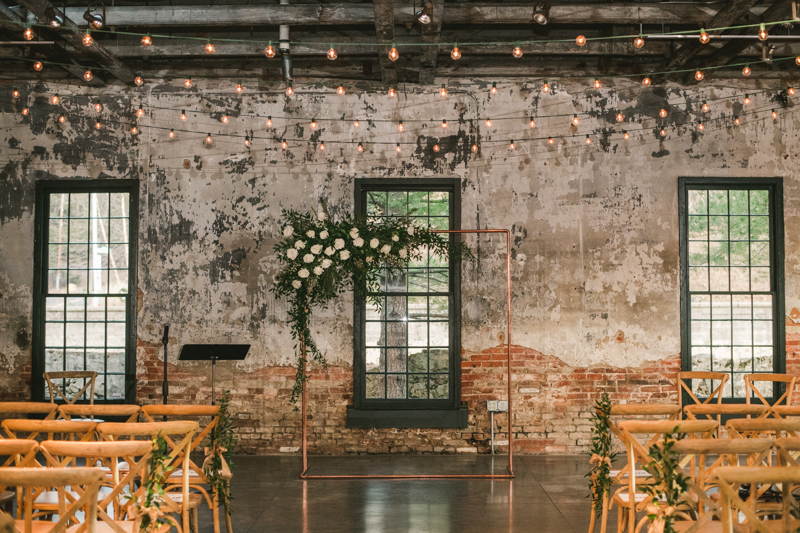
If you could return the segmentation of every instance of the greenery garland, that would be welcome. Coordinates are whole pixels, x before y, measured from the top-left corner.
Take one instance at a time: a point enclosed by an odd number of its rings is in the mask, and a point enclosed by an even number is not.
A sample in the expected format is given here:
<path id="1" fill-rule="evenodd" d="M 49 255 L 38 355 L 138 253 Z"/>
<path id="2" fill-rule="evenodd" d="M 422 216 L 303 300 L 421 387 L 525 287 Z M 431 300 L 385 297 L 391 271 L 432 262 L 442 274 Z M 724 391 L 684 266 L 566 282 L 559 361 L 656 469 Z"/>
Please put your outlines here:
<path id="1" fill-rule="evenodd" d="M 230 391 L 225 391 L 220 401 L 220 407 L 217 425 L 210 431 L 210 447 L 206 449 L 207 458 L 203 465 L 203 470 L 212 488 L 217 495 L 221 504 L 225 506 L 228 515 L 232 515 L 233 511 L 230 503 L 233 498 L 230 493 L 230 479 L 235 465 L 231 460 L 234 448 L 238 440 L 234 431 L 235 426 L 228 412 L 230 397 Z"/>
<path id="2" fill-rule="evenodd" d="M 610 475 L 610 470 L 612 462 L 617 455 L 612 450 L 610 423 L 611 399 L 604 389 L 600 397 L 596 399 L 594 413 L 591 419 L 593 423 L 591 442 L 591 460 L 592 468 L 586 476 L 590 479 L 590 488 L 594 511 L 598 516 L 602 513 L 604 497 L 610 493 L 612 482 Z"/>
<path id="3" fill-rule="evenodd" d="M 674 524 L 676 508 L 688 487 L 688 478 L 680 464 L 680 456 L 673 449 L 676 440 L 672 437 L 678 428 L 677 426 L 672 432 L 665 433 L 662 443 L 651 446 L 648 451 L 651 461 L 642 468 L 650 474 L 653 484 L 643 485 L 642 491 L 653 496 L 653 502 L 647 507 L 648 517 L 651 521 L 650 531 L 654 533 L 675 533 Z M 665 501 L 663 508 L 657 501 L 663 497 Z"/>
<path id="4" fill-rule="evenodd" d="M 297 369 L 290 401 L 295 404 L 302 392 L 303 383 L 307 379 L 305 370 L 309 357 L 327 369 L 327 362 L 317 347 L 309 329 L 309 323 L 313 307 L 325 309 L 329 301 L 347 289 L 352 289 L 376 305 L 381 306 L 380 297 L 369 294 L 380 289 L 380 274 L 382 270 L 396 271 L 408 265 L 411 261 L 423 259 L 424 247 L 433 256 L 455 260 L 472 255 L 468 247 L 455 238 L 455 244 L 446 236 L 433 229 L 417 226 L 408 218 L 354 219 L 347 214 L 339 221 L 332 221 L 324 211 L 303 213 L 284 209 L 281 230 L 284 238 L 273 247 L 282 265 L 271 290 L 276 296 L 290 299 L 289 321 L 297 355 Z"/>
<path id="5" fill-rule="evenodd" d="M 160 509 L 161 503 L 166 498 L 164 488 L 167 479 L 174 466 L 166 466 L 170 459 L 169 449 L 165 438 L 159 433 L 152 441 L 151 455 L 148 461 L 149 475 L 143 484 L 145 490 L 144 495 L 144 501 L 137 504 L 135 513 L 140 521 L 140 532 L 151 533 L 157 531 L 162 524 L 173 523 L 170 519 L 164 516 Z"/>

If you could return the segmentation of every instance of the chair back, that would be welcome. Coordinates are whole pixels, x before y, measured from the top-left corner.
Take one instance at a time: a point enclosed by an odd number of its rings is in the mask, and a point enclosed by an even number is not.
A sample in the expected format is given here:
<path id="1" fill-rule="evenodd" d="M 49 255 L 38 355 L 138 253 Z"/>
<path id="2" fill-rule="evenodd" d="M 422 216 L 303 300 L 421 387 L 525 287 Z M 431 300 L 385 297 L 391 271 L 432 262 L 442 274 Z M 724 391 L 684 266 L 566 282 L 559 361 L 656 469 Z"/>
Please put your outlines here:
<path id="1" fill-rule="evenodd" d="M 763 533 L 790 532 L 795 531 L 798 526 L 797 520 L 792 520 L 792 514 L 797 511 L 797 503 L 791 492 L 792 488 L 800 482 L 800 469 L 796 467 L 779 466 L 761 467 L 722 467 L 716 470 L 716 478 L 720 494 L 720 506 L 723 510 L 722 517 L 722 530 L 727 532 L 738 531 L 746 531 Z M 782 517 L 777 520 L 763 520 L 757 513 L 756 505 L 757 497 L 773 485 L 778 485 L 782 492 L 782 509 L 776 513 L 769 513 L 773 516 L 777 514 Z M 743 485 L 750 485 L 748 502 L 744 502 L 739 495 L 739 488 Z M 744 518 L 747 523 L 739 523 L 740 516 Z"/>
<path id="2" fill-rule="evenodd" d="M 44 372 L 43 376 L 48 386 L 51 402 L 55 403 L 57 395 L 68 404 L 73 404 L 80 399 L 88 389 L 89 395 L 89 403 L 94 404 L 94 394 L 95 384 L 98 373 L 93 371 L 64 371 L 60 372 Z M 79 389 L 71 395 L 64 391 L 75 382 L 83 379 L 83 387 Z M 58 383 L 60 380 L 60 387 Z"/>
<path id="3" fill-rule="evenodd" d="M 678 385 L 678 402 L 682 413 L 685 406 L 694 405 L 698 405 L 721 404 L 724 387 L 730 377 L 728 373 L 720 372 L 683 371 L 677 373 L 676 378 Z M 706 385 L 708 393 L 704 400 L 700 400 L 695 393 L 700 388 L 694 380 Z M 684 407 L 684 394 L 688 397 L 689 400 Z M 707 419 L 713 419 L 709 416 L 706 416 Z M 715 388 L 715 383 L 718 383 Z"/>
<path id="4" fill-rule="evenodd" d="M 89 441 L 94 440 L 95 432 L 97 424 L 93 422 L 83 421 L 47 420 L 7 419 L 0 424 L 9 438 L 18 438 L 23 437 L 27 439 L 34 439 L 40 434 L 47 435 L 47 440 L 53 440 L 55 435 L 61 435 L 64 440 L 70 440 Z"/>
<path id="5" fill-rule="evenodd" d="M 750 404 L 753 397 L 757 398 L 761 404 L 765 405 L 771 408 L 775 406 L 784 405 L 789 405 L 796 383 L 797 377 L 785 374 L 759 374 L 748 374 L 744 376 L 746 402 Z M 772 403 L 769 402 L 759 389 L 757 383 L 782 383 L 786 385 L 784 393 Z M 771 410 L 766 414 L 761 416 L 765 418 L 771 414 L 779 418 L 781 416 Z"/>
<path id="6" fill-rule="evenodd" d="M 773 418 L 753 418 L 751 419 L 734 419 L 730 420 L 726 423 L 726 427 L 731 438 L 748 438 L 764 434 L 773 435 L 777 438 L 788 436 L 796 437 L 800 435 L 800 419 L 796 418 L 791 419 Z"/>
<path id="7" fill-rule="evenodd" d="M 0 466 L 7 467 L 12 465 L 18 467 L 27 467 L 32 465 L 35 461 L 36 454 L 38 451 L 38 444 L 35 440 L 19 439 L 5 439 L 0 441 L 0 457 L 7 456 L 5 462 Z"/>
<path id="8" fill-rule="evenodd" d="M 45 420 L 49 420 L 55 418 L 57 411 L 57 407 L 54 403 L 38 402 L 0 402 L 0 417 L 8 419 L 8 415 L 15 417 L 21 415 L 31 415 L 29 414 L 45 415 Z"/>
<path id="9" fill-rule="evenodd" d="M 58 406 L 58 417 L 62 419 L 69 420 L 76 418 L 81 419 L 99 417 L 127 417 L 126 423 L 138 421 L 138 417 L 141 409 L 139 405 L 118 405 L 114 404 L 100 405 L 72 404 L 66 404 Z"/>

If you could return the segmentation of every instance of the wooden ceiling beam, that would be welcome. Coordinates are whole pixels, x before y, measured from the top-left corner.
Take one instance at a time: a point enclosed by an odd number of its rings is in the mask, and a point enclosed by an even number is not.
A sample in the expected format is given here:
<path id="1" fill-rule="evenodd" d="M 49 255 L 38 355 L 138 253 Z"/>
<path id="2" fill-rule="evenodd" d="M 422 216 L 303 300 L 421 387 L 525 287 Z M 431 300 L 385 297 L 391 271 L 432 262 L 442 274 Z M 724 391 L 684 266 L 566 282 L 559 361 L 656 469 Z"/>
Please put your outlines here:
<path id="1" fill-rule="evenodd" d="M 394 0 L 373 0 L 373 12 L 375 28 L 378 43 L 383 44 L 378 49 L 379 62 L 382 82 L 388 85 L 394 85 L 397 81 L 397 74 L 395 63 L 388 59 L 388 55 L 395 38 L 395 21 L 394 17 L 395 9 L 395 4 Z"/>
<path id="2" fill-rule="evenodd" d="M 419 80 L 419 85 L 428 85 L 434 83 L 438 53 L 438 46 L 428 46 L 420 48 L 420 57 Z M 444 7 L 444 2 L 440 0 L 433 3 L 433 10 L 431 23 L 427 25 L 422 25 L 421 32 L 422 42 L 433 44 L 440 42 Z"/>

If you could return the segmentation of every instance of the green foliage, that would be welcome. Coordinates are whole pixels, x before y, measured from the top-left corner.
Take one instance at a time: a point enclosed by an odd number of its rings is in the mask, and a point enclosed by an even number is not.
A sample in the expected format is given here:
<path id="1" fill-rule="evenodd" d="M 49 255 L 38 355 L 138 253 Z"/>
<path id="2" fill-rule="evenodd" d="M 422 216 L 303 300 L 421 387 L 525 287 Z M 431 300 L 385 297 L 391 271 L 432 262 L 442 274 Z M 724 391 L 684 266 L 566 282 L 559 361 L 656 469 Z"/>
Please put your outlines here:
<path id="1" fill-rule="evenodd" d="M 611 489 L 610 466 L 616 455 L 612 450 L 610 422 L 611 399 L 604 389 L 602 393 L 595 403 L 595 410 L 591 419 L 593 424 L 591 443 L 591 461 L 592 467 L 590 471 L 585 477 L 589 477 L 590 481 L 591 496 L 595 513 L 599 516 L 602 511 L 604 496 L 608 495 Z"/>
<path id="2" fill-rule="evenodd" d="M 160 524 L 169 523 L 160 512 L 161 503 L 165 497 L 164 486 L 169 475 L 174 467 L 166 466 L 169 460 L 169 450 L 165 439 L 160 433 L 153 439 L 151 454 L 148 464 L 149 475 L 143 484 L 144 490 L 144 501 L 139 504 L 139 513 L 142 517 L 139 530 L 147 532 L 156 530 Z"/>
<path id="3" fill-rule="evenodd" d="M 329 301 L 349 288 L 368 298 L 377 306 L 381 306 L 381 298 L 368 294 L 380 289 L 380 272 L 385 269 L 391 273 L 407 266 L 409 262 L 422 260 L 425 248 L 432 257 L 448 258 L 455 261 L 472 255 L 467 246 L 430 228 L 415 226 L 409 218 L 354 219 L 346 214 L 341 221 L 331 221 L 324 212 L 315 213 L 284 210 L 283 239 L 273 247 L 282 265 L 271 290 L 276 296 L 290 299 L 289 321 L 297 355 L 297 371 L 290 401 L 295 404 L 302 391 L 309 354 L 313 360 L 324 367 L 328 364 L 315 343 L 308 326 L 313 308 L 325 309 Z"/>
<path id="4" fill-rule="evenodd" d="M 654 500 L 653 506 L 658 514 L 649 511 L 648 516 L 652 521 L 662 519 L 664 522 L 663 533 L 675 533 L 674 524 L 674 510 L 679 503 L 683 494 L 687 491 L 688 476 L 684 472 L 679 462 L 680 456 L 673 449 L 676 441 L 672 436 L 677 432 L 678 426 L 673 431 L 665 434 L 662 443 L 651 446 L 648 451 L 651 461 L 642 468 L 650 474 L 651 483 L 641 486 L 642 491 L 653 496 Z M 665 501 L 663 510 L 657 501 L 663 497 Z"/>
<path id="5" fill-rule="evenodd" d="M 204 472 L 209 480 L 211 486 L 218 496 L 220 503 L 224 505 L 229 515 L 234 514 L 230 502 L 233 498 L 230 493 L 229 476 L 224 470 L 223 465 L 227 465 L 230 473 L 236 466 L 231 460 L 237 439 L 234 429 L 234 424 L 229 414 L 230 391 L 225 391 L 220 402 L 220 408 L 217 425 L 210 431 L 210 459 L 204 465 Z"/>

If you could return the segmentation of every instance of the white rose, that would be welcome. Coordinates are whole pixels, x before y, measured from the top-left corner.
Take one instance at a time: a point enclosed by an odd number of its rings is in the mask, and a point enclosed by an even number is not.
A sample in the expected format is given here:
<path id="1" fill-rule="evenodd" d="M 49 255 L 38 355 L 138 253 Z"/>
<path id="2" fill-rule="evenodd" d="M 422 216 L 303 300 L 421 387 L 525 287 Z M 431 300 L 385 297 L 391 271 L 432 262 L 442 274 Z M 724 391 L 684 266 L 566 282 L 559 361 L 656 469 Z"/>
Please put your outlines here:
<path id="1" fill-rule="evenodd" d="M 283 231 L 283 236 L 287 238 L 291 236 L 293 233 L 293 227 L 290 225 L 286 225 Z"/>
<path id="2" fill-rule="evenodd" d="M 321 266 L 316 266 L 314 269 L 314 274 L 318 276 L 322 274 L 323 272 L 323 270 Z"/>
<path id="3" fill-rule="evenodd" d="M 371 238 L 370 244 L 369 242 L 371 248 L 377 248 L 379 244 L 379 240 L 377 238 L 373 238 L 372 240 Z"/>
<path id="4" fill-rule="evenodd" d="M 308 278 L 309 274 L 309 272 L 307 269 L 303 268 L 298 271 L 298 276 L 301 278 Z"/>
<path id="5" fill-rule="evenodd" d="M 312 238 L 316 237 L 315 236 L 315 232 L 312 230 L 308 230 L 306 233 L 307 237 Z"/>
<path id="6" fill-rule="evenodd" d="M 295 260 L 297 258 L 298 254 L 297 250 L 294 248 L 289 248 L 286 253 L 287 257 L 291 260 Z"/>
<path id="7" fill-rule="evenodd" d="M 409 226 L 407 229 L 408 234 L 413 237 L 415 230 L 414 226 Z"/>
<path id="8" fill-rule="evenodd" d="M 359 234 L 359 230 L 355 227 L 350 230 L 350 234 L 351 238 L 355 239 L 358 238 Z"/>
<path id="9" fill-rule="evenodd" d="M 373 258 L 370 256 L 366 258 L 366 261 L 368 264 L 373 262 Z"/>
<path id="10" fill-rule="evenodd" d="M 332 262 L 330 259 L 323 259 L 322 263 L 321 264 L 322 268 L 325 269 L 329 268 L 331 266 Z"/>
<path id="11" fill-rule="evenodd" d="M 399 236 L 397 234 L 393 234 L 392 239 L 392 241 L 397 242 L 399 241 Z"/>
<path id="12" fill-rule="evenodd" d="M 302 285 L 302 284 L 299 280 L 295 280 L 292 282 L 292 286 L 296 289 L 299 289 Z"/>
<path id="13" fill-rule="evenodd" d="M 333 248 L 329 246 L 324 250 L 325 255 L 330 256 L 334 254 L 335 252 L 334 248 Z"/>
<path id="14" fill-rule="evenodd" d="M 407 256 L 407 251 L 404 247 L 403 249 L 400 249 L 398 253 L 399 257 L 405 259 Z"/>
<path id="15" fill-rule="evenodd" d="M 390 245 L 386 244 L 381 249 L 381 253 L 385 254 L 389 254 L 389 251 L 390 253 L 392 247 Z"/>
<path id="16" fill-rule="evenodd" d="M 350 258 L 350 252 L 346 250 L 342 250 L 340 253 L 340 257 L 342 260 L 346 260 Z"/>
<path id="17" fill-rule="evenodd" d="M 302 250 L 304 247 L 305 249 L 305 242 L 301 240 L 297 240 L 299 241 L 296 241 L 294 247 L 298 250 Z"/>
<path id="18" fill-rule="evenodd" d="M 317 214 L 317 217 L 319 221 L 323 221 L 326 219 L 326 215 L 323 211 L 319 211 Z"/>
<path id="19" fill-rule="evenodd" d="M 362 247 L 364 243 L 364 241 L 361 237 L 357 237 L 353 242 L 354 246 L 358 247 Z"/>
<path id="20" fill-rule="evenodd" d="M 319 235 L 320 239 L 328 239 L 326 238 L 330 235 L 329 234 L 326 230 L 322 230 Z"/>
<path id="21" fill-rule="evenodd" d="M 320 244 L 317 244 L 312 246 L 311 245 L 311 250 L 312 254 L 317 255 L 321 253 L 323 248 L 324 247 Z"/>
<path id="22" fill-rule="evenodd" d="M 311 254 L 306 254 L 305 256 L 304 254 L 303 261 L 306 263 L 312 263 L 314 260 L 315 259 L 313 255 Z"/>
<path id="23" fill-rule="evenodd" d="M 345 244 L 344 240 L 340 238 L 339 238 L 334 241 L 334 247 L 336 250 L 340 250 L 344 248 Z"/>

